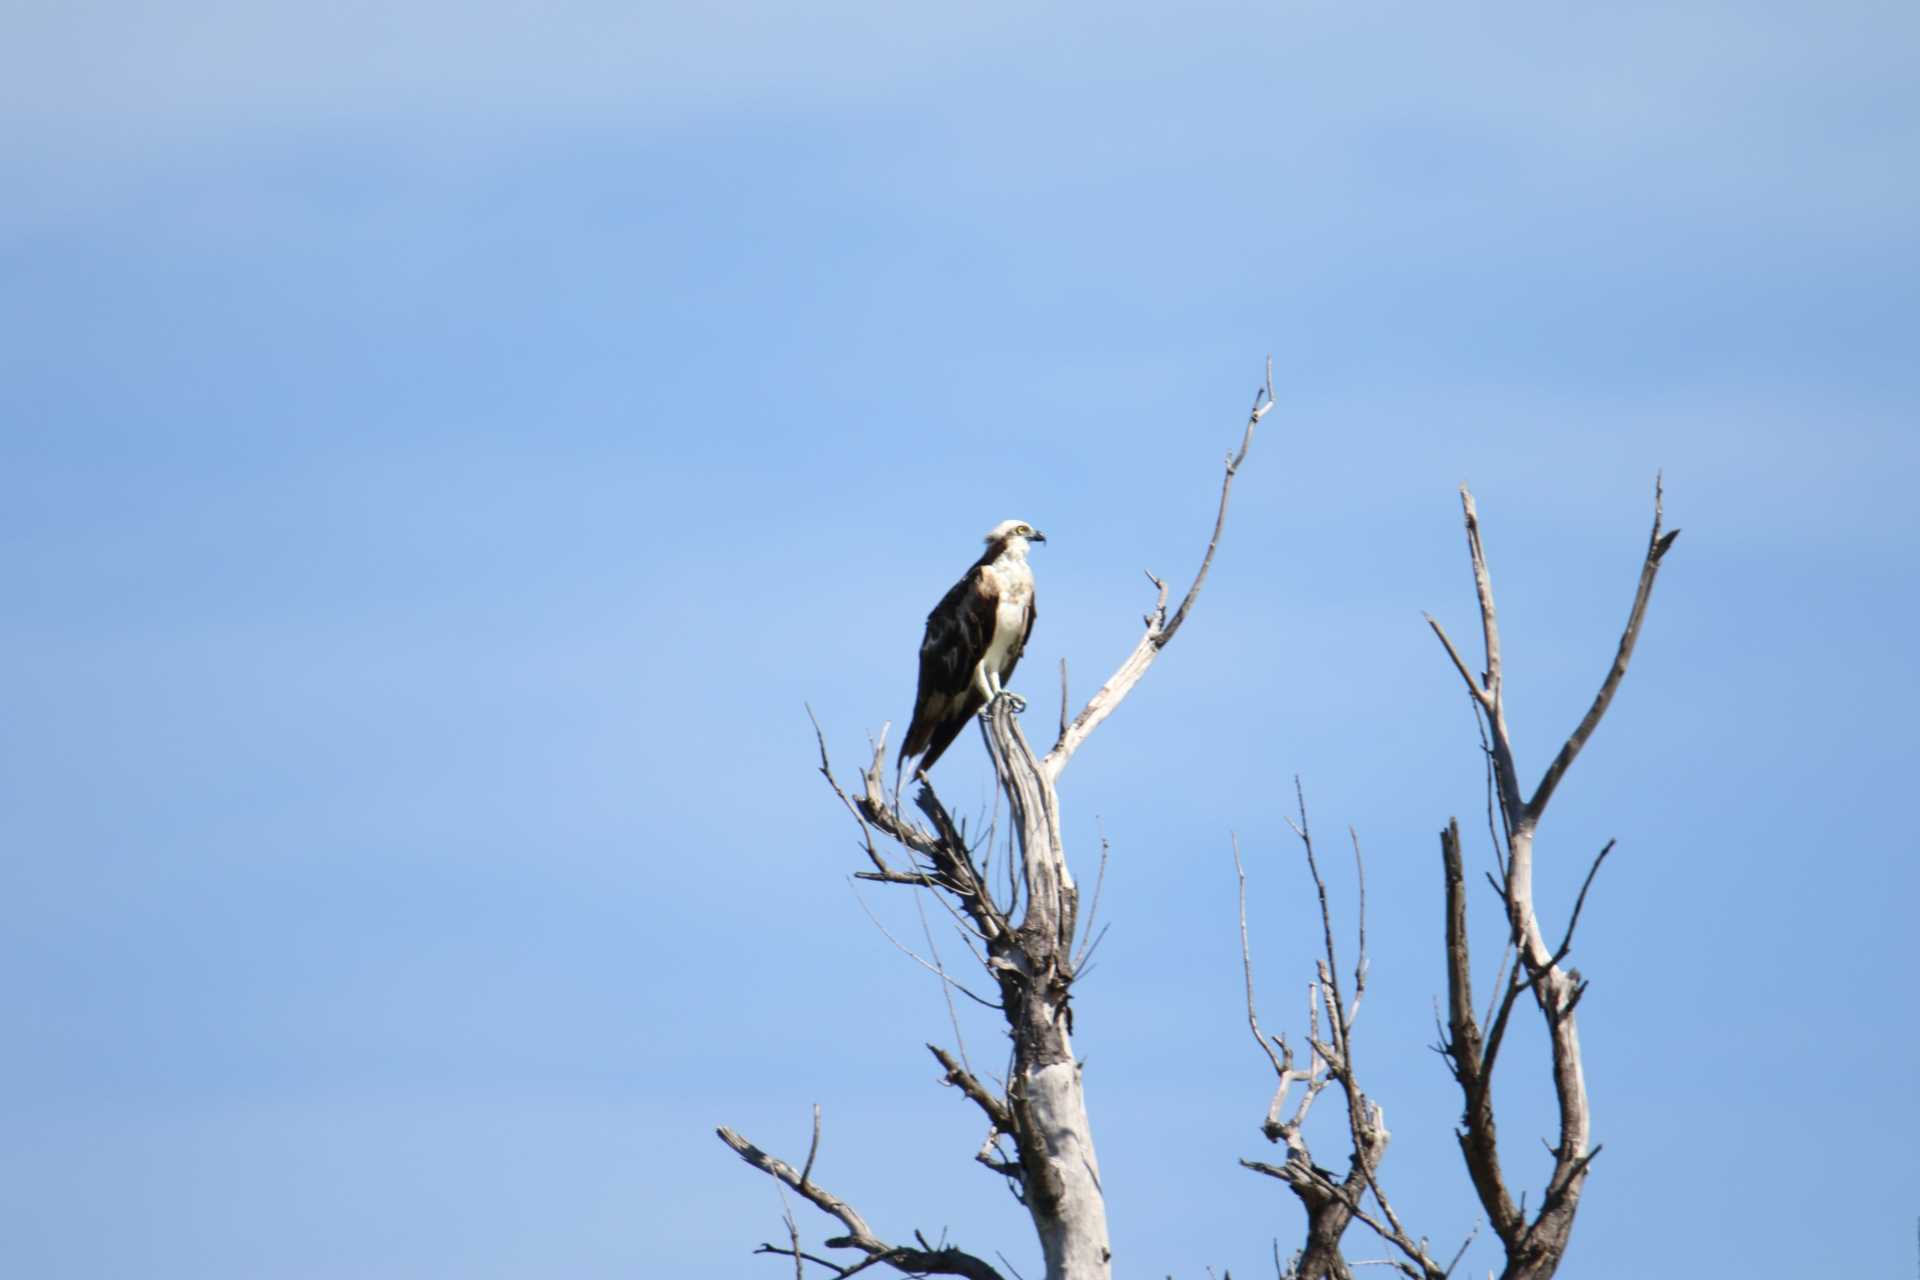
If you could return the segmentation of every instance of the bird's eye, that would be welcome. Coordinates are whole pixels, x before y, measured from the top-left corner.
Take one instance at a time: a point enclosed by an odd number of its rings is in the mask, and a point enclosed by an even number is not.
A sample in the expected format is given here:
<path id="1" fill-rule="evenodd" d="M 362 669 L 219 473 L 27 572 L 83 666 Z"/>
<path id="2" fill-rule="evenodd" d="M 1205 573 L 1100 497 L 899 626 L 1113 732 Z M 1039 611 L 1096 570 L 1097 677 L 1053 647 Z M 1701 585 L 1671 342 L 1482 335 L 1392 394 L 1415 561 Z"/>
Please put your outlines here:
<path id="1" fill-rule="evenodd" d="M 1030 526 L 1023 524 L 1019 527 L 1018 533 L 1023 536 L 1031 535 L 1032 531 Z"/>

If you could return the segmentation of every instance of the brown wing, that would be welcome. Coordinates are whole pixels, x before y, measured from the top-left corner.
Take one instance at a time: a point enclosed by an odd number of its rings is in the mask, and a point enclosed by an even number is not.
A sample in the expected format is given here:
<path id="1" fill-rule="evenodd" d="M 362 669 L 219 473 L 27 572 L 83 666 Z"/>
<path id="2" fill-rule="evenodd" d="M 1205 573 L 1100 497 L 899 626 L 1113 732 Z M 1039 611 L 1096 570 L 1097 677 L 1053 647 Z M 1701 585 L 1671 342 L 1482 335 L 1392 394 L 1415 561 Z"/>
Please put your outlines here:
<path id="1" fill-rule="evenodd" d="M 973 684 L 972 675 L 987 647 L 994 623 L 995 601 L 982 566 L 976 565 L 929 613 L 920 650 L 918 687 L 912 723 L 897 758 L 897 766 L 910 756 L 925 754 L 918 769 L 929 770 L 984 702 Z"/>

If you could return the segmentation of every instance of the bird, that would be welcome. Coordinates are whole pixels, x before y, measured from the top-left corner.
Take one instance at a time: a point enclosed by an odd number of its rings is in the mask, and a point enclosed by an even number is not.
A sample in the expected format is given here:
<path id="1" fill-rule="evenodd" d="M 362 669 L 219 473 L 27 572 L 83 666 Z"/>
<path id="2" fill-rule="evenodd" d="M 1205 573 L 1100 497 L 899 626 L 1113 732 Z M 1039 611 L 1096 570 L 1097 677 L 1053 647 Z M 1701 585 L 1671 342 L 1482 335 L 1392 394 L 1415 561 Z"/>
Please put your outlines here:
<path id="1" fill-rule="evenodd" d="M 1024 710 L 1024 701 L 1004 688 L 1022 655 L 1036 618 L 1034 578 L 1026 557 L 1031 543 L 1045 543 L 1046 536 L 1025 520 L 1009 519 L 998 524 L 985 536 L 986 550 L 928 614 L 920 650 L 917 692 L 911 724 L 895 763 L 898 770 L 909 757 L 920 757 L 915 773 L 929 771 L 973 716 L 997 697 L 1008 697 L 1016 710 Z"/>

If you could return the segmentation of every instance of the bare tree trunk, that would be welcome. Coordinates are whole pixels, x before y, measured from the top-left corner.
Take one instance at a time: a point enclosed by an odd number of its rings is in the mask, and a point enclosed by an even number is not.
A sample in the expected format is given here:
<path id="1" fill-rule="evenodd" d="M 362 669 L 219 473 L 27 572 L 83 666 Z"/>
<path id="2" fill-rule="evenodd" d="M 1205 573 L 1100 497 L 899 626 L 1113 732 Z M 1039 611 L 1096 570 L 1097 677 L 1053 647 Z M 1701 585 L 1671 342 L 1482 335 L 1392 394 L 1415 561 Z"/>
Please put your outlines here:
<path id="1" fill-rule="evenodd" d="M 1052 782 L 1043 772 L 1005 698 L 993 703 L 985 722 L 994 767 L 1010 803 L 1026 886 L 1025 912 L 1015 931 L 1017 942 L 1003 957 L 1000 986 L 1016 1050 L 1008 1097 L 1023 1138 L 1018 1144 L 1025 1173 L 1026 1202 L 1045 1254 L 1048 1276 L 1068 1280 L 1102 1280 L 1109 1275 L 1111 1254 L 1104 1201 L 1079 1068 L 1071 1047 L 1069 994 L 1073 978 L 1072 947 L 1077 925 L 1078 895 L 1061 843 L 1058 801 Z"/>

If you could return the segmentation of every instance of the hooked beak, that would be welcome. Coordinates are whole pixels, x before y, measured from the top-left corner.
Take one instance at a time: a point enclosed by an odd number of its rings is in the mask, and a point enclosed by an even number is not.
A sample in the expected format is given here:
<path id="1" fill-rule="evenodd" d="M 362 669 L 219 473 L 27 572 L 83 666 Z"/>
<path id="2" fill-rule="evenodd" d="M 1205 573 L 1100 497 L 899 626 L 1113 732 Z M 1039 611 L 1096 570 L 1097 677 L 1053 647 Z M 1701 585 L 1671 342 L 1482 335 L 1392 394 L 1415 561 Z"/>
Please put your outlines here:
<path id="1" fill-rule="evenodd" d="M 1028 541 L 1043 543 L 1047 541 L 1046 536 L 1037 529 L 1028 537 Z"/>

